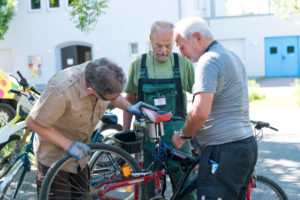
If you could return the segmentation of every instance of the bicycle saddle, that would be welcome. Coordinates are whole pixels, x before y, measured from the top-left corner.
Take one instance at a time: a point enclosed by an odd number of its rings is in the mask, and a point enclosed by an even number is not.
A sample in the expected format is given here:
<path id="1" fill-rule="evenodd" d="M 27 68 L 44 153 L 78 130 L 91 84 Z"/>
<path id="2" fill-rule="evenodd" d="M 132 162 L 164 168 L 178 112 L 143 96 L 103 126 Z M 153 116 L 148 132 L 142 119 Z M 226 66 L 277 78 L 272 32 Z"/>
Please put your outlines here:
<path id="1" fill-rule="evenodd" d="M 142 111 L 145 117 L 147 117 L 151 122 L 156 123 L 166 122 L 171 120 L 172 116 L 171 112 L 159 111 L 154 111 L 147 108 L 142 108 Z"/>

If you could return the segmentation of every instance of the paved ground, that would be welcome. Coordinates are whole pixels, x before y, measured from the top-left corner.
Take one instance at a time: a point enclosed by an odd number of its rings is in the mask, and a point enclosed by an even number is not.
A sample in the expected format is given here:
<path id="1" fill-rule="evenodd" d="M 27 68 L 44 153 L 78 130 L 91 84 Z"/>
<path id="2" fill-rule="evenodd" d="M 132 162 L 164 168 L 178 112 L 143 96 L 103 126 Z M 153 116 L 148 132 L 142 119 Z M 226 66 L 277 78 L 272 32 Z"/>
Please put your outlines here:
<path id="1" fill-rule="evenodd" d="M 286 109 L 274 108 L 270 109 L 256 108 L 250 108 L 250 115 L 251 119 L 269 122 L 273 126 L 279 129 L 279 132 L 275 132 L 271 130 L 265 130 L 263 139 L 259 144 L 259 160 L 256 168 L 257 174 L 263 175 L 271 179 L 280 185 L 284 189 L 290 200 L 296 200 L 300 199 L 300 128 L 299 124 L 300 109 Z M 266 95 L 273 95 L 271 94 L 284 95 L 289 94 L 294 91 L 290 87 L 293 83 L 293 79 L 273 79 L 266 79 L 261 81 L 262 90 L 269 91 Z M 25 200 L 35 200 L 35 188 L 34 177 L 36 172 L 34 168 L 27 178 L 20 196 L 18 199 Z M 121 112 L 117 112 L 119 118 L 119 122 L 122 122 L 122 116 Z"/>

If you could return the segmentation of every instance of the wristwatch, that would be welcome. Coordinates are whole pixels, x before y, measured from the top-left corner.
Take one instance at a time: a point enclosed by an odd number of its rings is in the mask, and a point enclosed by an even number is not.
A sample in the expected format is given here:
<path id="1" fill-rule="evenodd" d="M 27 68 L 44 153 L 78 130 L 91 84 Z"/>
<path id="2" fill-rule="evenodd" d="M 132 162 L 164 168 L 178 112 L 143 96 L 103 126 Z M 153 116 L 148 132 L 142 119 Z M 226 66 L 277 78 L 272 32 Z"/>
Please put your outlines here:
<path id="1" fill-rule="evenodd" d="M 185 139 L 191 139 L 191 137 L 189 137 L 185 136 L 183 130 L 181 129 L 179 130 L 180 136 L 179 134 L 180 138 Z"/>

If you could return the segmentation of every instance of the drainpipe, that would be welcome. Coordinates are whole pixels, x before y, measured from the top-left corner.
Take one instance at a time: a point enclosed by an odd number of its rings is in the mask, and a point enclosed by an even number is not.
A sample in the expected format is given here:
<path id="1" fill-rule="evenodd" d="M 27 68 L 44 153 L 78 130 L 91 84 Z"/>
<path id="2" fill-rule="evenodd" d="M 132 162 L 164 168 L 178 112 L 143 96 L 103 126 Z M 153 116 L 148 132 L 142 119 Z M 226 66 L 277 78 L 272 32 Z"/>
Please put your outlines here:
<path id="1" fill-rule="evenodd" d="M 215 17 L 215 0 L 211 0 L 210 5 L 210 16 L 208 17 L 213 18 Z"/>
<path id="2" fill-rule="evenodd" d="M 182 12 L 181 0 L 178 0 L 178 15 L 179 21 L 182 17 L 182 13 L 181 10 Z"/>

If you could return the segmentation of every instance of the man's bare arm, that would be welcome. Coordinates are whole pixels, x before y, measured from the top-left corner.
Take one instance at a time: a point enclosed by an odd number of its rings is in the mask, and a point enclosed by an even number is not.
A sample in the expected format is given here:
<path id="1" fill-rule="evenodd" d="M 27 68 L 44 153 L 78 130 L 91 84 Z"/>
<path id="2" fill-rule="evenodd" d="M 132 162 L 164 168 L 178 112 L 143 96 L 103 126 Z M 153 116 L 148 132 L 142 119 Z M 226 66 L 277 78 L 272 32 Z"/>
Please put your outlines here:
<path id="1" fill-rule="evenodd" d="M 194 100 L 193 105 L 189 113 L 184 125 L 182 129 L 185 137 L 193 137 L 196 132 L 197 131 L 203 126 L 211 112 L 211 108 L 214 94 L 212 93 L 206 93 L 202 92 L 195 95 L 194 96 Z M 179 132 L 175 132 L 173 136 L 172 141 L 175 147 L 177 148 L 181 148 L 181 147 L 186 141 L 186 140 L 179 137 Z"/>
<path id="2" fill-rule="evenodd" d="M 130 127 L 132 119 L 132 114 L 129 113 L 125 111 L 123 113 L 123 130 L 125 131 L 130 129 Z M 125 98 L 132 104 L 135 104 L 136 102 L 136 94 L 130 93 L 128 93 Z"/>
<path id="3" fill-rule="evenodd" d="M 69 148 L 72 142 L 72 141 L 65 137 L 53 127 L 45 127 L 40 124 L 37 122 L 31 117 L 30 116 L 26 122 L 27 126 L 33 131 L 46 140 L 62 148 L 67 151 Z"/>

